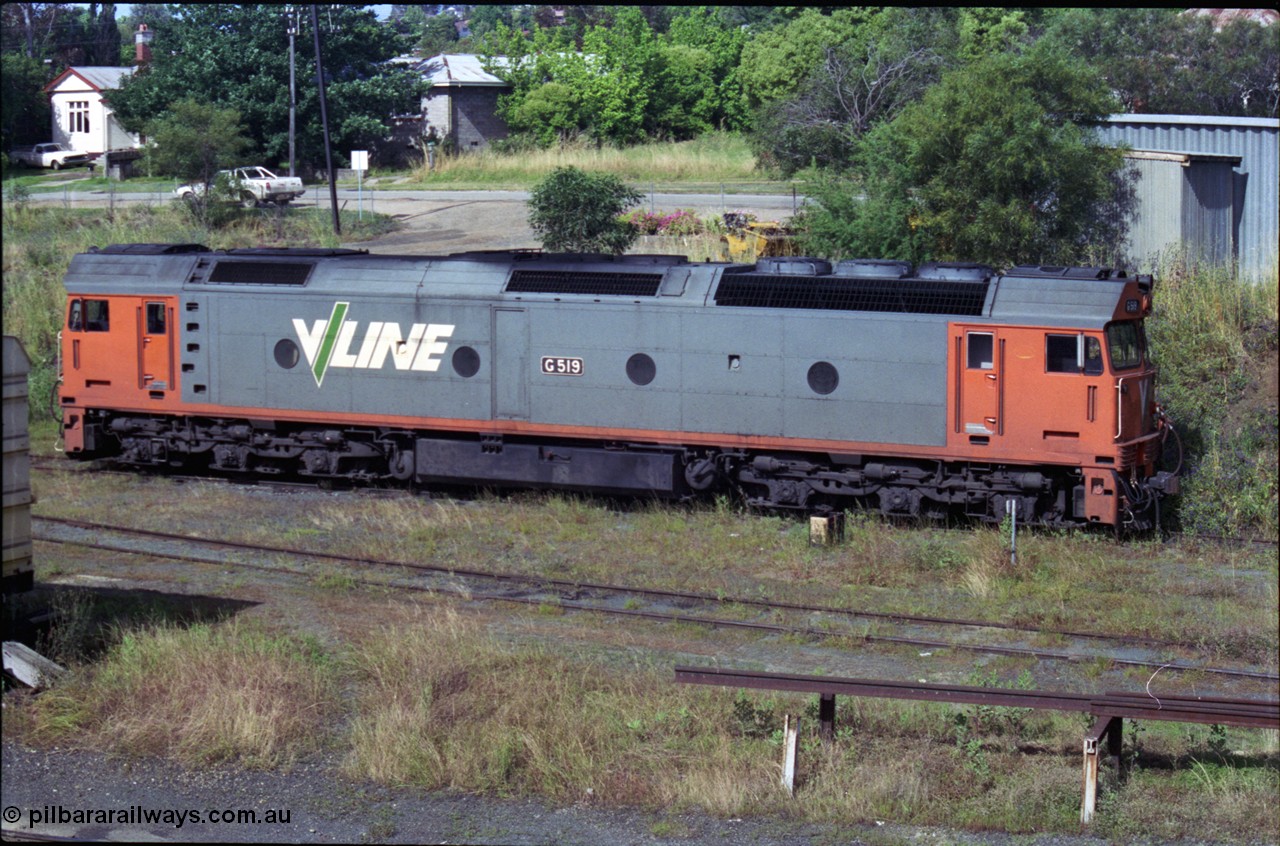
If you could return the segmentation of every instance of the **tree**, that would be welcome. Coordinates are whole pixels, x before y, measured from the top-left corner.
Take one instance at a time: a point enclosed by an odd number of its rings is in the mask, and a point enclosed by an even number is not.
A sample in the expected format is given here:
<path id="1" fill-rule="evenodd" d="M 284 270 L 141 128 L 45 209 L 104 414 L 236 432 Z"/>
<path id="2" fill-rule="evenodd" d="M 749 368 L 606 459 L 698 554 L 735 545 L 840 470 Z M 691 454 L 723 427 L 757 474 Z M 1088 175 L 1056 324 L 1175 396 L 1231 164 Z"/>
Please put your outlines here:
<path id="1" fill-rule="evenodd" d="M 593 174 L 574 167 L 562 167 L 555 170 L 531 190 L 529 202 L 529 224 L 542 241 L 545 250 L 557 252 L 594 252 L 622 254 L 638 236 L 635 228 L 618 217 L 642 199 L 642 194 L 610 174 Z"/>
<path id="2" fill-rule="evenodd" d="M 751 141 L 762 164 L 790 175 L 809 166 L 843 169 L 850 165 L 859 138 L 878 122 L 892 117 L 934 83 L 949 63 L 948 54 L 954 52 L 949 36 L 955 29 L 951 21 L 939 18 L 933 11 L 899 8 L 886 11 L 850 33 L 846 41 L 823 48 L 822 58 L 793 95 L 762 104 Z"/>
<path id="3" fill-rule="evenodd" d="M 202 184 L 204 188 L 193 201 L 198 216 L 208 223 L 210 210 L 216 201 L 236 198 L 227 194 L 233 186 L 217 183 L 218 172 L 239 164 L 240 158 L 252 142 L 246 137 L 238 110 L 212 107 L 191 98 L 171 103 L 163 115 L 147 124 L 147 133 L 151 140 L 148 152 L 154 165 L 163 172 L 170 173 L 187 182 Z"/>
<path id="4" fill-rule="evenodd" d="M 441 12 L 437 14 L 425 17 L 421 27 L 421 37 L 418 45 L 425 57 L 450 52 L 456 52 L 454 48 L 458 41 L 457 20 L 451 12 Z"/>
<path id="5" fill-rule="evenodd" d="M 709 111 L 706 119 L 714 127 L 731 130 L 746 128 L 748 121 L 748 114 L 738 73 L 738 69 L 747 35 L 741 27 L 724 25 L 724 7 L 685 7 L 670 21 L 667 50 L 679 47 L 695 48 L 705 54 L 709 63 L 705 71 L 710 76 L 710 86 L 704 93 L 700 108 Z M 664 94 L 661 98 L 663 102 L 679 98 Z M 684 80 L 677 76 L 676 85 L 682 84 Z"/>
<path id="6" fill-rule="evenodd" d="M 745 44 L 742 51 L 739 76 L 748 106 L 752 109 L 790 97 L 822 60 L 826 49 L 856 40 L 864 26 L 879 13 L 872 7 L 854 7 L 827 14 L 811 6 L 787 24 L 760 32 Z"/>
<path id="7" fill-rule="evenodd" d="M 256 150 L 272 163 L 288 157 L 289 77 L 288 39 L 283 6 L 186 4 L 168 7 L 173 16 L 157 25 L 151 65 L 106 96 L 125 128 L 136 132 L 164 112 L 170 102 L 187 97 L 207 102 L 210 106 L 238 111 Z M 320 13 L 330 128 L 335 158 L 343 162 L 350 149 L 374 149 L 389 133 L 388 121 L 393 114 L 417 110 L 424 82 L 414 73 L 385 63 L 398 53 L 398 37 L 392 28 L 380 24 L 370 10 L 349 6 L 325 6 Z M 315 70 L 310 19 L 305 14 L 296 63 L 298 101 L 297 136 L 298 159 L 304 162 L 323 162 L 323 144 Z"/>
<path id="8" fill-rule="evenodd" d="M 1215 32 L 1211 19 L 1169 8 L 1103 8 L 1064 10 L 1055 17 L 1043 39 L 1079 57 L 1097 69 L 1117 96 L 1122 112 L 1163 113 L 1276 117 L 1280 100 L 1280 41 L 1275 30 L 1247 20 L 1235 20 Z"/>
<path id="9" fill-rule="evenodd" d="M 18 53 L 5 53 L 2 58 L 3 65 L 0 69 L 0 142 L 6 150 L 16 144 L 35 144 L 46 140 L 50 124 L 50 103 L 42 88 L 46 83 L 44 66 L 37 60 Z"/>
<path id="10" fill-rule="evenodd" d="M 1091 247 L 1104 249 L 1118 243 L 1121 215 L 1112 214 L 1123 152 L 1099 143 L 1092 127 L 1114 111 L 1116 105 L 1095 73 L 1056 50 L 1035 47 L 1023 55 L 999 54 L 951 71 L 919 100 L 861 140 L 856 165 L 866 196 L 866 202 L 835 204 L 829 200 L 810 216 L 810 230 L 827 238 L 829 253 L 890 258 L 979 261 L 1005 266 L 1020 263 L 1067 264 L 1085 259 Z M 819 184 L 817 192 L 845 196 Z M 842 227 L 828 218 L 845 215 Z"/>

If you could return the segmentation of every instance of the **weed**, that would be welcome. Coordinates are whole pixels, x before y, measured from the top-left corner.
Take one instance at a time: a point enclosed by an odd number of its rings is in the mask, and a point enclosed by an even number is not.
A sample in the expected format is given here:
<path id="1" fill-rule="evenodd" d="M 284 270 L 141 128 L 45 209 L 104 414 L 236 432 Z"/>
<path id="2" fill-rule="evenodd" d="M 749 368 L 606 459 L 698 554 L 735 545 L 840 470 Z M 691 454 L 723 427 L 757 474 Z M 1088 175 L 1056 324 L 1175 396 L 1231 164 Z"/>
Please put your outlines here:
<path id="1" fill-rule="evenodd" d="M 771 737 L 780 731 L 778 718 L 776 714 L 776 704 L 771 700 L 766 700 L 757 706 L 744 691 L 738 691 L 733 703 L 733 715 L 737 731 L 741 736 L 760 738 Z"/>

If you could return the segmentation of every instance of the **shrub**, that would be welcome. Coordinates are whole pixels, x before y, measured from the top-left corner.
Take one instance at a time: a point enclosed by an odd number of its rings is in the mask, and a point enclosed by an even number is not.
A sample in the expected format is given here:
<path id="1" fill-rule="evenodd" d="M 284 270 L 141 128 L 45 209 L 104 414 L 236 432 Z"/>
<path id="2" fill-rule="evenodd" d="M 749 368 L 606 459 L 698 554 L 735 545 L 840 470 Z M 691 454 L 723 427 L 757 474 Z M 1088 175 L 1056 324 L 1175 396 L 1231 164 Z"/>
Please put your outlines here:
<path id="1" fill-rule="evenodd" d="M 532 189 L 529 202 L 529 224 L 542 241 L 545 250 L 554 251 L 624 253 L 638 235 L 636 228 L 618 219 L 624 211 L 639 202 L 643 195 L 613 175 L 589 173 L 574 167 L 563 167 L 556 170 Z"/>

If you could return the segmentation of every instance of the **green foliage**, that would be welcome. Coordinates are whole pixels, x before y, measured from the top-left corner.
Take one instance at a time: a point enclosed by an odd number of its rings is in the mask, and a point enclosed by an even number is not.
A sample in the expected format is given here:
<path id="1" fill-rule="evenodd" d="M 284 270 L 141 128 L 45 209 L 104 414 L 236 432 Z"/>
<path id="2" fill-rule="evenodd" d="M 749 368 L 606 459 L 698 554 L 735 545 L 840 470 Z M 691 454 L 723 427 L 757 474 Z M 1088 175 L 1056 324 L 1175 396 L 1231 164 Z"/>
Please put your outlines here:
<path id="1" fill-rule="evenodd" d="M 147 123 L 147 135 L 152 139 L 148 153 L 152 165 L 160 172 L 172 175 L 184 181 L 197 181 L 211 186 L 217 171 L 235 166 L 252 143 L 246 134 L 238 110 L 219 108 L 189 98 L 170 103 L 163 115 Z"/>
<path id="2" fill-rule="evenodd" d="M 1107 213 L 1117 198 L 1115 176 L 1122 162 L 1121 151 L 1099 144 L 1090 127 L 1112 111 L 1114 105 L 1095 75 L 1082 65 L 1052 50 L 1033 49 L 1022 55 L 999 54 L 949 72 L 917 102 L 867 136 L 860 145 L 856 162 L 864 177 L 865 205 L 837 199 L 835 212 L 847 209 L 854 217 L 845 224 L 822 219 L 833 213 L 822 206 L 809 220 L 833 254 L 894 258 L 981 261 L 1001 266 L 1023 263 L 1064 264 L 1082 260 L 1091 245 L 1115 243 L 1119 216 Z"/>
<path id="3" fill-rule="evenodd" d="M 442 12 L 431 16 L 423 16 L 420 39 L 418 45 L 423 56 L 430 56 L 442 53 L 454 52 L 455 45 L 458 40 L 457 20 L 452 13 Z M 409 7 L 420 13 L 421 7 Z"/>
<path id="4" fill-rule="evenodd" d="M 1232 21 L 1216 33 L 1208 17 L 1182 13 L 1177 8 L 1107 8 L 1063 10 L 1046 30 L 1044 40 L 1070 51 L 1094 67 L 1116 93 L 1123 112 L 1201 114 L 1276 117 L 1280 110 L 1280 88 L 1275 83 L 1280 70 L 1280 43 L 1272 30 L 1247 20 Z"/>
<path id="5" fill-rule="evenodd" d="M 1173 501 L 1175 522 L 1187 531 L 1224 534 L 1252 531 L 1273 539 L 1277 534 L 1278 444 L 1274 373 L 1277 350 L 1277 278 L 1258 284 L 1242 283 L 1223 268 L 1198 267 L 1182 258 L 1166 261 L 1156 273 L 1158 284 L 1148 330 L 1151 355 L 1160 367 L 1159 398 L 1180 433 L 1185 473 L 1182 494 Z M 1176 459 L 1175 444 L 1170 444 L 1169 470 Z"/>
<path id="6" fill-rule="evenodd" d="M 46 82 L 44 67 L 38 60 L 14 53 L 4 53 L 0 62 L 0 142 L 7 151 L 12 145 L 33 144 L 47 140 L 50 117 L 49 99 L 42 90 Z"/>
<path id="7" fill-rule="evenodd" d="M 861 30 L 879 11 L 873 7 L 855 7 L 838 9 L 828 15 L 817 8 L 809 7 L 788 24 L 758 33 L 743 48 L 739 76 L 746 101 L 751 108 L 782 100 L 795 92 L 800 84 L 820 64 L 826 49 L 855 41 Z"/>
<path id="8" fill-rule="evenodd" d="M 551 251 L 623 253 L 635 239 L 638 230 L 618 218 L 623 212 L 640 201 L 642 195 L 616 177 L 608 174 L 592 174 L 573 167 L 563 167 L 555 170 L 532 190 L 529 202 L 529 224 L 542 241 L 545 249 Z"/>
<path id="9" fill-rule="evenodd" d="M 695 9 L 674 19 L 669 36 L 658 34 L 640 7 L 613 8 L 609 22 L 584 22 L 580 47 L 573 41 L 573 27 L 540 28 L 526 34 L 499 21 L 482 39 L 478 50 L 488 69 L 511 85 L 511 92 L 499 99 L 499 112 L 514 134 L 532 139 L 541 147 L 581 137 L 618 145 L 635 144 L 648 138 L 689 139 L 719 126 L 740 125 L 742 116 L 733 79 L 744 35 L 698 29 L 697 22 L 707 20 L 711 12 Z"/>
<path id="10" fill-rule="evenodd" d="M 181 50 L 156 49 L 148 71 L 133 75 L 107 98 L 122 123 L 134 132 L 163 114 L 171 102 L 188 97 L 238 112 L 265 164 L 287 159 L 289 147 L 289 52 L 283 7 L 267 5 L 194 4 L 173 7 L 175 15 L 157 25 L 156 44 L 183 45 Z M 326 6 L 320 16 L 333 153 L 341 162 L 347 150 L 372 148 L 388 134 L 388 116 L 416 109 L 423 82 L 416 74 L 384 64 L 399 52 L 396 31 L 379 23 L 369 9 L 350 6 Z M 305 14 L 296 52 L 298 160 L 315 166 L 325 160 L 316 79 L 311 21 Z"/>

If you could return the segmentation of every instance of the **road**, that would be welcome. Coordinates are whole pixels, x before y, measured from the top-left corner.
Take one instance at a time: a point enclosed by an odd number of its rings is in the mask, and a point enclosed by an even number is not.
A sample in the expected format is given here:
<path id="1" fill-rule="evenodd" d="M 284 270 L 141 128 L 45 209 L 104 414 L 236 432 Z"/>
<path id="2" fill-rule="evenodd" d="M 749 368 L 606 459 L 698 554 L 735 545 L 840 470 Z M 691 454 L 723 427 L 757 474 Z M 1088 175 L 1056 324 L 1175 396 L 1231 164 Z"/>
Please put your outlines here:
<path id="1" fill-rule="evenodd" d="M 541 244 L 527 224 L 527 191 L 492 191 L 358 190 L 340 187 L 337 192 L 339 205 L 348 211 L 365 210 L 393 216 L 402 222 L 402 229 L 380 238 L 351 245 L 381 253 L 440 254 L 464 250 L 537 248 Z M 805 198 L 788 195 L 745 195 L 647 193 L 640 207 L 656 212 L 690 209 L 700 216 L 718 215 L 726 211 L 747 211 L 764 220 L 789 218 Z M 74 182 L 68 181 L 63 192 L 31 194 L 31 203 L 60 204 L 70 208 L 106 207 L 113 204 L 165 204 L 173 199 L 170 193 L 115 193 L 73 190 Z M 295 206 L 329 208 L 329 193 L 325 185 L 313 185 Z"/>

